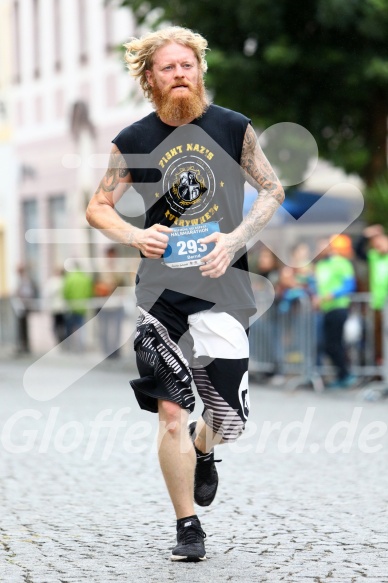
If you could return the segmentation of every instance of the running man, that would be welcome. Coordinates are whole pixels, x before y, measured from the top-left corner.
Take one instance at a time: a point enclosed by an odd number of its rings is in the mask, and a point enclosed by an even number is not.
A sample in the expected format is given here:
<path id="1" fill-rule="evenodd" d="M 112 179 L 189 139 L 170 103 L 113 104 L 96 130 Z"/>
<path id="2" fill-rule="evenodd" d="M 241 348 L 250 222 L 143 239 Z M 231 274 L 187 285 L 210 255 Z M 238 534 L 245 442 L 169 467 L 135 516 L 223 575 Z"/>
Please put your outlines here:
<path id="1" fill-rule="evenodd" d="M 213 445 L 234 441 L 241 435 L 249 412 L 248 381 L 248 318 L 256 311 L 249 279 L 245 246 L 268 222 L 284 198 L 283 189 L 260 147 L 249 119 L 239 113 L 209 104 L 204 87 L 206 40 L 198 34 L 180 27 L 169 27 L 126 43 L 126 60 L 130 73 L 138 80 L 146 98 L 151 100 L 155 111 L 121 131 L 113 140 L 109 167 L 87 209 L 87 219 L 92 226 L 102 230 L 114 241 L 138 249 L 142 258 L 136 281 L 137 304 L 140 310 L 135 339 L 136 356 L 140 379 L 130 381 L 141 408 L 159 414 L 159 462 L 177 518 L 177 543 L 170 558 L 176 561 L 199 561 L 205 559 L 204 532 L 194 508 L 194 501 L 200 506 L 208 506 L 214 499 L 218 484 Z M 144 228 L 140 229 L 123 220 L 115 210 L 115 204 L 132 184 L 143 198 L 146 210 Z M 244 180 L 255 186 L 259 194 L 248 214 L 243 218 Z M 204 406 L 202 417 L 188 425 L 189 415 L 194 409 L 193 379 Z"/>

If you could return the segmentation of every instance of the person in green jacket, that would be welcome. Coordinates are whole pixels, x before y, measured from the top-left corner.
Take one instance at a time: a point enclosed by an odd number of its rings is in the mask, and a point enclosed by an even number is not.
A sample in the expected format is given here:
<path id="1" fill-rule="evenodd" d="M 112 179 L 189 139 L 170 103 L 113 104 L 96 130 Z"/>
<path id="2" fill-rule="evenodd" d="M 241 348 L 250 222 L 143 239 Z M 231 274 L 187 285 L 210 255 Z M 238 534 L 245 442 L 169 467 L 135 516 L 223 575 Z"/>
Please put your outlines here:
<path id="1" fill-rule="evenodd" d="M 371 300 L 370 305 L 374 312 L 375 348 L 375 358 L 376 364 L 381 364 L 383 356 L 383 336 L 382 315 L 383 309 L 388 297 L 388 237 L 385 233 L 382 225 L 377 224 L 366 227 L 363 232 L 361 237 L 357 242 L 355 248 L 356 253 L 359 258 L 368 262 L 369 274 L 369 289 L 371 296 Z"/>
<path id="2" fill-rule="evenodd" d="M 343 338 L 343 333 L 345 322 L 348 316 L 348 311 L 351 299 L 350 295 L 356 288 L 355 274 L 352 262 L 346 258 L 334 252 L 333 248 L 329 239 L 322 239 L 319 243 L 319 252 L 315 267 L 316 288 L 317 292 L 314 300 L 314 306 L 323 312 L 323 324 L 324 346 L 325 351 L 332 361 L 336 369 L 337 379 L 331 384 L 331 388 L 344 388 L 352 386 L 356 379 L 350 374 L 347 360 L 346 349 Z"/>
<path id="3" fill-rule="evenodd" d="M 67 303 L 66 326 L 67 337 L 83 327 L 88 304 L 87 300 L 91 298 L 93 294 L 93 282 L 92 278 L 81 270 L 79 264 L 75 263 L 75 271 L 67 272 L 64 278 L 63 291 L 64 298 Z M 83 343 L 80 335 L 77 343 L 79 348 L 83 348 Z"/>

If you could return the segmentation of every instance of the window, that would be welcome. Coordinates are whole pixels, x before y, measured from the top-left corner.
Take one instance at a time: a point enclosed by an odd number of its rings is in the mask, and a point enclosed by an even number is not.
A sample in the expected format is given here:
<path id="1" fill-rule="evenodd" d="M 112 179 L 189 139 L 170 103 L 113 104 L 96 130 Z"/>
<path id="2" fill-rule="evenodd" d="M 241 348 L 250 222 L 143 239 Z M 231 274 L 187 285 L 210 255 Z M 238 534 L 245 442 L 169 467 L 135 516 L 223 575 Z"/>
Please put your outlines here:
<path id="1" fill-rule="evenodd" d="M 34 73 L 34 77 L 39 79 L 40 73 L 40 23 L 39 14 L 40 0 L 33 0 L 33 51 Z"/>
<path id="2" fill-rule="evenodd" d="M 65 194 L 59 194 L 57 195 L 53 195 L 48 198 L 48 229 L 65 229 L 67 226 L 66 207 Z M 59 242 L 55 242 L 55 234 L 53 238 L 53 243 L 49 245 L 49 273 L 53 272 L 55 268 L 62 267 L 66 258 L 68 257 L 68 247 Z"/>
<path id="3" fill-rule="evenodd" d="M 79 37 L 79 60 L 80 64 L 86 64 L 88 60 L 87 49 L 87 25 L 86 4 L 86 0 L 78 0 L 78 15 Z"/>
<path id="4" fill-rule="evenodd" d="M 53 16 L 54 46 L 54 69 L 59 72 L 62 67 L 62 53 L 61 55 L 62 47 L 62 38 L 61 21 L 60 0 L 54 0 L 53 9 Z"/>
<path id="5" fill-rule="evenodd" d="M 65 115 L 65 97 L 63 89 L 58 89 L 55 93 L 54 97 L 54 101 L 55 115 L 57 119 L 63 119 Z"/>
<path id="6" fill-rule="evenodd" d="M 42 96 L 37 96 L 35 99 L 35 123 L 40 125 L 43 121 L 43 101 Z"/>
<path id="7" fill-rule="evenodd" d="M 37 283 L 39 281 L 40 259 L 40 245 L 38 244 L 26 242 L 25 233 L 30 229 L 36 229 L 39 227 L 38 210 L 38 204 L 36 198 L 22 201 L 22 248 L 24 248 L 24 262 L 28 268 L 33 281 Z"/>
<path id="8" fill-rule="evenodd" d="M 111 53 L 114 47 L 113 40 L 113 10 L 111 5 L 106 5 L 104 9 L 104 17 L 105 39 L 105 50 L 107 54 Z"/>
<path id="9" fill-rule="evenodd" d="M 19 2 L 15 1 L 13 5 L 13 27 L 12 25 L 14 42 L 13 51 L 13 77 L 14 83 L 19 83 L 21 79 L 20 70 L 21 72 L 20 66 L 21 62 L 20 61 L 20 11 Z"/>

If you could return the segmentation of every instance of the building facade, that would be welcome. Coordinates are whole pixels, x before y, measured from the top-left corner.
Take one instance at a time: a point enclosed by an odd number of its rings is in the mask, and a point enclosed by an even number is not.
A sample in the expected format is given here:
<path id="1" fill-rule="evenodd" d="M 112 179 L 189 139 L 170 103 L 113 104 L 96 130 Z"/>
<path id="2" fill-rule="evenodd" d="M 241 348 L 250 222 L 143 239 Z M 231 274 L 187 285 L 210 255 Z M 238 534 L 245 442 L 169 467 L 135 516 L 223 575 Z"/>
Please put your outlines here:
<path id="1" fill-rule="evenodd" d="M 86 258 L 91 255 L 90 233 L 85 220 L 86 205 L 105 170 L 91 168 L 87 162 L 90 155 L 99 153 L 108 162 L 112 138 L 124 127 L 150 111 L 150 106 L 146 105 L 134 80 L 128 75 L 118 49 L 129 37 L 136 33 L 130 11 L 117 6 L 114 1 L 105 6 L 104 0 L 0 0 L 0 72 L 0 159 L 5 172 L 0 189 L 0 226 L 1 294 L 10 294 L 16 283 L 16 267 L 22 264 L 26 266 L 41 295 L 46 281 L 56 268 L 62 266 L 67 257 Z M 77 229 L 73 237 L 59 237 L 54 234 L 59 229 Z M 42 230 L 33 238 L 27 234 L 30 229 Z"/>

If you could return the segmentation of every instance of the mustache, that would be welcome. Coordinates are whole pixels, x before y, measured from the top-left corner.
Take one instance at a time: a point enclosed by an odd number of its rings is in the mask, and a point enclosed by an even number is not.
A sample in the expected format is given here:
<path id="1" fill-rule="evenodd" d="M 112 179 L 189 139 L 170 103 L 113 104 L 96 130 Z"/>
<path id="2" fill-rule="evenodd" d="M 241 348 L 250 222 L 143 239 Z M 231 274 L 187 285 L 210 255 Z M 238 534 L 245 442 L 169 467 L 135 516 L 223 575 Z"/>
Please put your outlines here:
<path id="1" fill-rule="evenodd" d="M 194 89 L 194 85 L 191 82 L 187 81 L 183 81 L 179 82 L 175 81 L 173 82 L 165 88 L 165 91 L 166 93 L 175 87 L 186 87 L 192 90 Z"/>

